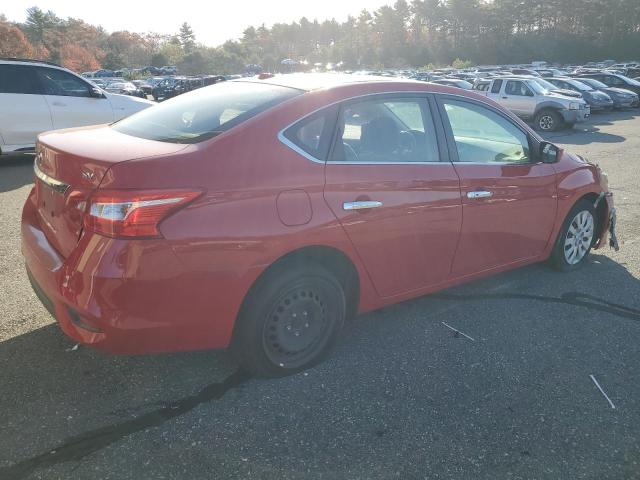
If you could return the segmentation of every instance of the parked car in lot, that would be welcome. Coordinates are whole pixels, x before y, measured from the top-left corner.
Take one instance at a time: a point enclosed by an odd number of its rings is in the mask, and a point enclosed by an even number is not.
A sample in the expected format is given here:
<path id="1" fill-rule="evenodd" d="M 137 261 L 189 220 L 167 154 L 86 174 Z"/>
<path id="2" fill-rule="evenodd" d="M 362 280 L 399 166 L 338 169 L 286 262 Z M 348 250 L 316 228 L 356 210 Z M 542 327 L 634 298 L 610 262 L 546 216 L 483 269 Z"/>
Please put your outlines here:
<path id="1" fill-rule="evenodd" d="M 135 84 L 131 82 L 121 81 L 116 81 L 114 82 L 110 82 L 105 85 L 104 90 L 111 93 L 116 93 L 124 95 L 135 96 L 143 98 L 146 98 L 142 90 L 138 88 Z"/>
<path id="2" fill-rule="evenodd" d="M 619 88 L 631 91 L 637 95 L 640 95 L 640 82 L 634 80 L 623 75 L 604 72 L 599 72 L 597 73 L 587 73 L 576 75 L 579 77 L 591 78 L 599 81 L 610 87 Z M 633 106 L 638 106 L 637 104 Z"/>
<path id="3" fill-rule="evenodd" d="M 73 72 L 54 64 L 32 60 L 0 59 L 0 153 L 33 150 L 37 135 L 47 130 L 113 122 L 155 104 L 146 100 L 108 93 Z"/>
<path id="4" fill-rule="evenodd" d="M 40 136 L 35 165 L 36 183 L 25 204 L 22 217 L 22 247 L 28 274 L 39 298 L 73 340 L 113 353 L 138 353 L 230 347 L 244 368 L 263 377 L 293 373 L 321 361 L 334 343 L 345 320 L 358 312 L 365 312 L 489 274 L 549 259 L 559 270 L 571 270 L 584 263 L 591 249 L 601 247 L 614 224 L 615 212 L 606 176 L 598 167 L 542 139 L 513 114 L 483 96 L 439 85 L 411 81 L 342 75 L 297 74 L 223 82 L 182 95 L 111 125 L 49 132 Z"/>
<path id="5" fill-rule="evenodd" d="M 557 86 L 540 77 L 532 77 L 535 82 L 539 85 L 545 90 L 549 92 L 561 95 L 566 97 L 579 98 L 583 98 L 582 94 L 573 90 L 560 87 Z"/>
<path id="6" fill-rule="evenodd" d="M 567 77 L 561 77 L 559 78 L 552 77 L 544 79 L 558 88 L 568 90 L 572 90 L 580 94 L 589 105 L 592 111 L 610 110 L 614 108 L 614 103 L 610 96 L 603 92 L 595 89 L 585 83 L 578 80 Z"/>
<path id="7" fill-rule="evenodd" d="M 575 78 L 584 84 L 588 85 L 596 90 L 607 94 L 613 101 L 614 108 L 618 109 L 623 108 L 628 108 L 637 105 L 638 101 L 638 95 L 629 90 L 613 87 L 609 87 L 600 81 L 586 77 Z"/>
<path id="8" fill-rule="evenodd" d="M 453 78 L 445 78 L 441 79 L 432 80 L 432 84 L 433 83 L 455 87 L 467 90 L 471 90 L 473 88 L 473 84 L 467 81 L 459 79 Z"/>
<path id="9" fill-rule="evenodd" d="M 550 92 L 544 89 L 532 78 L 514 77 L 501 77 L 492 80 L 489 89 L 483 93 L 493 100 L 507 108 L 521 118 L 532 122 L 536 128 L 542 131 L 554 131 L 564 127 L 569 127 L 578 122 L 584 121 L 590 114 L 589 106 L 583 99 L 566 97 L 566 96 Z"/>

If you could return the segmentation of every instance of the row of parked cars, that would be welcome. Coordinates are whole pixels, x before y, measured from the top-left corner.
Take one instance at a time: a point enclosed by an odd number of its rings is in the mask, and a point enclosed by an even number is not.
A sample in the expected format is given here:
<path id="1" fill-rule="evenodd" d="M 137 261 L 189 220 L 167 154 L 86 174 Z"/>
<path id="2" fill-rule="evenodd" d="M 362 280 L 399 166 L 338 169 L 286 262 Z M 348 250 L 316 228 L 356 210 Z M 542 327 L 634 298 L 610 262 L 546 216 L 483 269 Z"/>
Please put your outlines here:
<path id="1" fill-rule="evenodd" d="M 101 78 L 89 78 L 92 83 L 109 92 L 125 95 L 136 96 L 143 98 L 153 97 L 155 101 L 162 101 L 192 90 L 217 83 L 228 79 L 228 76 L 216 75 L 205 75 L 201 76 L 166 76 L 152 77 L 142 80 L 141 79 L 129 81 L 121 77 Z"/>
<path id="2" fill-rule="evenodd" d="M 572 66 L 564 69 L 542 66 L 492 67 L 462 70 L 446 69 L 427 72 L 416 72 L 405 75 L 413 79 L 456 87 L 468 90 L 475 90 L 491 98 L 526 120 L 533 123 L 536 128 L 542 131 L 552 131 L 571 126 L 588 118 L 592 112 L 639 107 L 640 83 L 639 78 L 632 78 L 628 75 L 640 75 L 640 66 L 636 63 L 627 63 L 608 66 Z"/>
<path id="3" fill-rule="evenodd" d="M 177 66 L 165 66 L 161 67 L 149 66 L 144 66 L 144 67 L 133 69 L 126 68 L 117 70 L 101 69 L 94 71 L 83 72 L 82 75 L 86 78 L 105 78 L 129 76 L 160 75 L 176 75 L 178 72 Z"/>

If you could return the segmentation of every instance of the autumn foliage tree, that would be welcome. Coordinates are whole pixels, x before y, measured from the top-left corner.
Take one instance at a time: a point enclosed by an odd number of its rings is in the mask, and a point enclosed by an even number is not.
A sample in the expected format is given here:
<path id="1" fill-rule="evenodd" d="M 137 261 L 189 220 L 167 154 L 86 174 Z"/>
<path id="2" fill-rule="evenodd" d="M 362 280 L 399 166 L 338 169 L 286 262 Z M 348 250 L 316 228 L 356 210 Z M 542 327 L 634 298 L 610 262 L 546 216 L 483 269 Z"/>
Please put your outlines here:
<path id="1" fill-rule="evenodd" d="M 35 52 L 33 47 L 21 30 L 15 26 L 7 22 L 0 22 L 0 57 L 19 57 L 32 58 Z"/>

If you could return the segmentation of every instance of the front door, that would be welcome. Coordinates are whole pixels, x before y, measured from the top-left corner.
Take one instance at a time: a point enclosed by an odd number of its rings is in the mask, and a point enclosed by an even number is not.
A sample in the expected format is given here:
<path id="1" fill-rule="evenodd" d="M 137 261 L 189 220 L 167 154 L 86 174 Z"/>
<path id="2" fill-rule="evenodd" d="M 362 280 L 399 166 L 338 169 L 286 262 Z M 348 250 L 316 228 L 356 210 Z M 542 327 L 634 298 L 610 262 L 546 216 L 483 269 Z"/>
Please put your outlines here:
<path id="1" fill-rule="evenodd" d="M 401 96 L 371 96 L 348 102 L 341 106 L 338 118 L 336 137 L 326 165 L 325 199 L 351 240 L 380 296 L 389 297 L 441 282 L 449 277 L 462 217 L 458 175 L 439 147 L 429 105 L 424 97 L 397 94 Z"/>
<path id="2" fill-rule="evenodd" d="M 70 73 L 58 69 L 43 67 L 37 67 L 45 98 L 50 108 L 55 129 L 66 128 L 89 125 L 109 123 L 114 120 L 113 109 L 108 99 L 94 97 L 91 93 L 91 85 Z"/>
<path id="3" fill-rule="evenodd" d="M 522 80 L 506 80 L 501 100 L 502 101 L 498 102 L 517 115 L 522 116 L 530 115 L 534 110 L 533 92 L 529 88 Z"/>
<path id="4" fill-rule="evenodd" d="M 463 207 L 463 224 L 453 267 L 453 274 L 457 276 L 479 272 L 488 269 L 535 257 L 541 254 L 550 240 L 557 210 L 556 173 L 553 165 L 533 161 L 528 134 L 501 112 L 475 102 L 445 97 L 440 99 L 441 110 L 450 142 L 455 169 L 460 178 Z"/>

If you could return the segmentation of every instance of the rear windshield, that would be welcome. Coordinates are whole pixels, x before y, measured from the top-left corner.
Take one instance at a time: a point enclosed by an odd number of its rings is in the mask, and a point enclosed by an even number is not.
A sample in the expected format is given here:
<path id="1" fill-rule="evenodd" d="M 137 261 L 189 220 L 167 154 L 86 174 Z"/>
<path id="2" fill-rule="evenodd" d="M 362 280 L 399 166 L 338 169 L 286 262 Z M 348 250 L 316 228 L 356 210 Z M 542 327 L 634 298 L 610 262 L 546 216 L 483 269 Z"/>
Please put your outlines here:
<path id="1" fill-rule="evenodd" d="M 181 95 L 135 114 L 112 125 L 113 129 L 124 134 L 147 139 L 172 143 L 197 143 L 211 138 L 243 122 L 273 106 L 302 93 L 300 90 L 266 84 L 246 82 L 223 82 Z"/>

